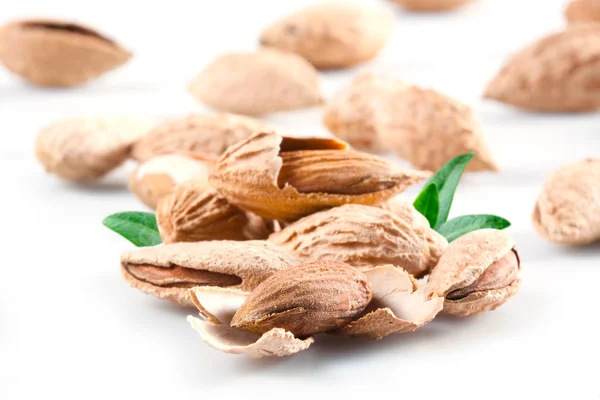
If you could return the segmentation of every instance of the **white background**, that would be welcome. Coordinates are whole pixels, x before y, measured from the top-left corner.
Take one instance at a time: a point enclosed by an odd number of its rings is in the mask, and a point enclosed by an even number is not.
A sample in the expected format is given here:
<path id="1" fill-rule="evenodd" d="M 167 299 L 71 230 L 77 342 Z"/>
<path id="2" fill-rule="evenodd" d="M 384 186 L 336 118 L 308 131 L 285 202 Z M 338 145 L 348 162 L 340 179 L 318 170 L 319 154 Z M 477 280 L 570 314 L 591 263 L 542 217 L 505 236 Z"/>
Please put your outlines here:
<path id="1" fill-rule="evenodd" d="M 234 393 L 248 398 L 405 397 L 469 398 L 528 393 L 571 394 L 569 398 L 599 398 L 600 319 L 598 294 L 600 245 L 570 249 L 544 242 L 533 230 L 529 218 L 545 175 L 563 164 L 590 156 L 600 156 L 600 115 L 534 115 L 479 99 L 485 85 L 513 51 L 563 24 L 564 0 L 483 0 L 454 14 L 414 15 L 381 1 L 396 14 L 396 29 L 388 45 L 376 61 L 349 71 L 323 74 L 322 87 L 328 97 L 361 69 L 390 72 L 404 79 L 444 91 L 472 105 L 481 119 L 502 172 L 466 176 L 458 190 L 453 214 L 494 213 L 508 218 L 523 259 L 522 287 L 517 296 L 495 312 L 465 321 L 442 317 L 414 333 L 390 337 L 378 342 L 322 336 L 309 350 L 289 358 L 254 360 L 221 353 L 206 346 L 184 320 L 190 312 L 160 301 L 128 287 L 119 276 L 118 254 L 131 245 L 101 225 L 102 218 L 115 211 L 143 209 L 124 186 L 131 164 L 96 185 L 81 188 L 46 175 L 33 156 L 33 140 L 42 126 L 68 115 L 113 113 L 149 115 L 161 119 L 204 109 L 186 93 L 186 86 L 207 62 L 223 52 L 254 49 L 261 26 L 309 1 L 240 0 L 140 2 L 136 1 L 8 0 L 0 2 L 1 23 L 17 17 L 43 16 L 68 17 L 93 26 L 112 36 L 136 54 L 128 65 L 84 87 L 70 90 L 52 90 L 29 87 L 0 67 L 0 186 L 0 399 L 60 398 L 121 398 L 126 394 L 149 398 L 215 398 Z M 320 110 L 274 115 L 269 120 L 303 134 L 322 134 Z"/>

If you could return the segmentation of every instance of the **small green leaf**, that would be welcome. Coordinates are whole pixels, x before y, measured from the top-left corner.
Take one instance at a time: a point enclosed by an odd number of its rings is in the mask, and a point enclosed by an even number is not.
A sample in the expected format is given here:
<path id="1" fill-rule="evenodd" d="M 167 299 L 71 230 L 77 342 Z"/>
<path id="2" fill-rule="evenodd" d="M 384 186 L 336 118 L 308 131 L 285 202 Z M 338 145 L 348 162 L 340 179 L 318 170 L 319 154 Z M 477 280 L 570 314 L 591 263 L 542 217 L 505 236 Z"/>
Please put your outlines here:
<path id="1" fill-rule="evenodd" d="M 431 228 L 435 227 L 438 216 L 439 210 L 439 195 L 438 188 L 436 184 L 432 182 L 425 186 L 416 199 L 413 204 L 416 210 L 419 211 L 429 222 Z"/>
<path id="2" fill-rule="evenodd" d="M 155 214 L 144 212 L 121 212 L 110 215 L 102 221 L 103 225 L 124 237 L 138 247 L 144 247 L 157 245 L 163 243 L 158 230 Z"/>
<path id="3" fill-rule="evenodd" d="M 467 165 L 473 157 L 475 153 L 471 152 L 454 157 L 454 158 L 449 161 L 436 172 L 427 183 L 434 183 L 437 185 L 439 192 L 439 214 L 434 228 L 439 228 L 442 224 L 446 222 L 451 208 L 455 192 L 460 179 Z"/>
<path id="4" fill-rule="evenodd" d="M 467 215 L 454 218 L 446 222 L 435 230 L 442 235 L 450 242 L 467 233 L 480 229 L 491 228 L 501 230 L 506 228 L 511 225 L 509 221 L 501 217 L 493 215 L 479 214 L 481 215 Z"/>

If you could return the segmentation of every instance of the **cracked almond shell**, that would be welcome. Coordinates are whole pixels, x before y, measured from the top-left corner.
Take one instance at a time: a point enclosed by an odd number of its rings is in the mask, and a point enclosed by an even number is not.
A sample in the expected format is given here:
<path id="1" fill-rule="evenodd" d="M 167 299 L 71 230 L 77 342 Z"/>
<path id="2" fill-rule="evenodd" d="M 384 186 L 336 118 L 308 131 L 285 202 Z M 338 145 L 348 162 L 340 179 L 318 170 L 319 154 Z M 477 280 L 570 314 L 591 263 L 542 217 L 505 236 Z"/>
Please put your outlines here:
<path id="1" fill-rule="evenodd" d="M 119 166 L 128 158 L 132 144 L 145 135 L 155 123 L 149 120 L 120 117 L 91 117 L 89 118 L 70 118 L 55 123 L 42 130 L 36 139 L 35 148 L 36 156 L 48 172 L 67 180 L 86 181 L 97 179 Z"/>
<path id="2" fill-rule="evenodd" d="M 261 115 L 281 111 L 287 111 L 318 106 L 322 103 L 318 74 L 314 67 L 300 56 L 271 49 L 263 49 L 250 53 L 232 53 L 221 56 L 206 67 L 190 85 L 189 90 L 196 99 L 215 109 L 246 115 Z"/>
<path id="3" fill-rule="evenodd" d="M 239 115 L 224 113 L 217 114 L 193 114 L 180 118 L 172 119 L 156 125 L 146 136 L 134 144 L 131 157 L 138 161 L 143 162 L 157 155 L 181 152 L 191 152 L 219 156 L 231 145 L 247 138 L 258 131 L 273 129 L 266 122 L 253 118 Z"/>
<path id="4" fill-rule="evenodd" d="M 431 273 L 427 285 L 431 292 L 443 297 L 456 290 L 468 287 L 477 281 L 488 268 L 511 252 L 515 253 L 518 271 L 516 275 L 512 275 L 512 281 L 501 287 L 485 290 L 476 290 L 461 299 L 455 300 L 445 299 L 444 304 L 444 312 L 458 317 L 475 316 L 487 311 L 491 311 L 503 304 L 516 293 L 520 284 L 518 273 L 520 269 L 520 262 L 515 247 L 515 242 L 507 232 L 493 229 L 482 229 L 465 234 L 449 244 Z"/>
<path id="5" fill-rule="evenodd" d="M 572 0 L 568 5 L 565 11 L 565 16 L 570 25 L 571 24 L 584 22 L 600 22 L 600 3 L 596 0 Z"/>
<path id="6" fill-rule="evenodd" d="M 491 81 L 486 88 L 484 97 L 508 104 L 523 109 L 537 112 L 564 113 L 596 111 L 600 106 L 600 93 L 596 89 L 600 64 L 600 24 L 578 24 L 539 40 L 512 56 L 505 65 Z"/>
<path id="7" fill-rule="evenodd" d="M 395 213 L 381 208 L 359 205 L 346 205 L 315 213 L 290 224 L 278 232 L 272 234 L 269 238 L 269 242 L 294 252 L 305 260 L 333 260 L 347 263 L 355 267 L 363 268 L 386 264 L 393 264 L 418 277 L 425 275 L 434 267 L 447 245 L 446 239 L 430 228 L 428 221 L 409 202 L 396 204 Z"/>
<path id="8" fill-rule="evenodd" d="M 259 358 L 271 356 L 284 356 L 291 355 L 308 348 L 315 340 L 311 337 L 300 339 L 296 338 L 293 334 L 280 328 L 274 328 L 261 335 L 235 328 L 230 326 L 232 317 L 246 299 L 249 293 L 234 289 L 213 287 L 196 287 L 190 290 L 190 297 L 200 312 L 201 319 L 189 315 L 187 319 L 190 324 L 198 333 L 204 342 L 215 349 L 232 354 L 243 354 L 253 358 Z"/>
<path id="9" fill-rule="evenodd" d="M 399 156 L 408 160 L 417 168 L 429 170 L 438 170 L 448 161 L 454 157 L 469 152 L 476 153 L 465 170 L 470 171 L 498 170 L 487 143 L 479 120 L 475 117 L 470 107 L 433 90 L 413 86 L 398 90 L 389 96 L 380 111 L 382 128 L 380 134 L 383 142 Z"/>
<path id="10" fill-rule="evenodd" d="M 373 289 L 373 299 L 359 318 L 339 330 L 340 334 L 354 336 L 365 336 L 375 339 L 380 339 L 391 334 L 411 332 L 431 321 L 441 310 L 445 300 L 435 294 L 428 295 L 424 287 L 418 288 L 411 275 L 405 271 L 391 265 L 383 265 L 364 272 Z"/>
<path id="11" fill-rule="evenodd" d="M 372 6 L 338 2 L 325 2 L 306 7 L 287 16 L 270 25 L 261 33 L 260 44 L 264 47 L 273 48 L 294 53 L 303 57 L 318 69 L 329 69 L 344 68 L 373 59 L 379 52 L 387 41 L 392 28 L 392 17 L 386 10 Z"/>
<path id="12" fill-rule="evenodd" d="M 242 210 L 233 205 L 202 181 L 189 181 L 177 187 L 174 192 L 161 200 L 157 209 L 156 218 L 161 237 L 164 243 L 185 242 L 194 242 L 206 240 L 241 240 L 266 239 L 272 231 L 272 224 L 253 214 Z"/>
<path id="13" fill-rule="evenodd" d="M 475 0 L 391 0 L 409 10 L 414 11 L 436 12 L 437 11 L 447 11 L 455 9 L 472 2 Z"/>
<path id="14" fill-rule="evenodd" d="M 10 70 L 31 83 L 41 86 L 58 87 L 68 87 L 82 84 L 124 64 L 131 58 L 131 53 L 121 47 L 111 40 L 90 28 L 64 21 L 50 20 L 23 20 L 10 23 L 0 28 L 0 61 Z"/>
<path id="15" fill-rule="evenodd" d="M 285 250 L 264 241 L 206 241 L 191 243 L 174 243 L 142 248 L 123 253 L 121 257 L 121 270 L 124 278 L 129 285 L 161 299 L 165 299 L 184 306 L 192 305 L 188 290 L 191 286 L 220 286 L 212 281 L 225 282 L 221 286 L 248 291 L 254 289 L 258 284 L 277 271 L 302 262 L 299 258 Z M 196 277 L 201 274 L 193 271 L 208 272 L 207 276 Z"/>
<path id="16" fill-rule="evenodd" d="M 600 158 L 595 158 L 567 165 L 549 175 L 544 184 L 533 213 L 533 224 L 539 234 L 551 242 L 569 245 L 586 245 L 600 240 Z"/>
<path id="17" fill-rule="evenodd" d="M 322 138 L 296 138 L 284 137 L 274 132 L 261 132 L 230 147 L 218 162 L 214 172 L 209 178 L 211 185 L 236 206 L 268 219 L 290 221 L 297 219 L 320 210 L 348 203 L 377 204 L 382 202 L 429 176 L 428 172 L 404 170 L 380 158 L 364 153 L 347 150 L 347 145 L 334 139 Z M 328 188 L 325 190 L 307 191 L 302 188 Z"/>
<path id="18" fill-rule="evenodd" d="M 129 180 L 129 188 L 136 196 L 141 201 L 150 208 L 155 209 L 160 199 L 173 192 L 176 187 L 185 182 L 193 179 L 199 184 L 203 184 L 205 188 L 209 188 L 208 179 L 209 172 L 216 159 L 200 155 L 168 154 L 154 157 L 140 164 L 132 173 Z"/>

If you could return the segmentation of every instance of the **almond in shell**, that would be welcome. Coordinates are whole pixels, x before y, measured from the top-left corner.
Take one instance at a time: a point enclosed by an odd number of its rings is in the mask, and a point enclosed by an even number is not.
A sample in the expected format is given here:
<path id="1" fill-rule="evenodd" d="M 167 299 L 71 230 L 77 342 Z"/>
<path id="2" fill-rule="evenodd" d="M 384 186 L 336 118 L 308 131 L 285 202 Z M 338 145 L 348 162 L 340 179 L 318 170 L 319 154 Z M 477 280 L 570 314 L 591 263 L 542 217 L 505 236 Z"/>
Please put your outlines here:
<path id="1" fill-rule="evenodd" d="M 409 10 L 413 11 L 426 12 L 430 12 L 447 11 L 455 9 L 472 2 L 475 0 L 391 0 Z"/>
<path id="2" fill-rule="evenodd" d="M 571 1 L 565 10 L 565 16 L 569 24 L 592 22 L 600 22 L 600 3 L 596 0 L 571 0 Z"/>

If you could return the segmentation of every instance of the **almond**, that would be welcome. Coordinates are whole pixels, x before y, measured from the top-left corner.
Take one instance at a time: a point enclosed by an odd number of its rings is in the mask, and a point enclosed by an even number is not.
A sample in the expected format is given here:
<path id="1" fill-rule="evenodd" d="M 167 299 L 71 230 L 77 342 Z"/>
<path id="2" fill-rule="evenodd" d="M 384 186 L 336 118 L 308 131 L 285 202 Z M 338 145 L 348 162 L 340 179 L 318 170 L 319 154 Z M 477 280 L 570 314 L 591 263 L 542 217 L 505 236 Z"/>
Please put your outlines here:
<path id="1" fill-rule="evenodd" d="M 365 275 L 346 264 L 333 261 L 318 261 L 290 267 L 273 275 L 257 286 L 237 311 L 231 321 L 230 326 L 261 334 L 269 331 L 274 328 L 281 328 L 299 337 L 309 336 L 318 333 L 341 328 L 363 311 L 372 298 L 372 289 Z"/>
<path id="2" fill-rule="evenodd" d="M 32 83 L 41 86 L 66 87 L 79 85 L 108 71 L 118 67 L 125 63 L 131 58 L 131 54 L 111 40 L 90 28 L 64 21 L 48 20 L 23 20 L 10 23 L 0 29 L 0 60 L 8 69 Z"/>
<path id="3" fill-rule="evenodd" d="M 475 0 L 391 0 L 409 10 L 416 11 L 425 11 L 429 12 L 442 11 L 446 11 L 456 9 Z"/>
<path id="4" fill-rule="evenodd" d="M 319 69 L 329 69 L 344 68 L 373 59 L 377 55 L 388 39 L 392 26 L 392 16 L 383 9 L 370 6 L 338 2 L 326 2 L 307 7 L 283 18 L 266 28 L 262 33 L 260 39 L 260 44 L 265 47 L 273 48 L 298 54 Z"/>
<path id="5" fill-rule="evenodd" d="M 205 68 L 193 82 L 189 89 L 192 95 L 202 102 L 216 109 L 247 115 L 259 115 L 282 111 L 299 109 L 317 106 L 322 103 L 317 72 L 312 65 L 302 58 L 294 54 L 267 49 L 263 49 L 252 53 L 233 53 L 224 55 L 218 58 Z"/>
<path id="6" fill-rule="evenodd" d="M 582 22 L 600 22 L 600 3 L 596 0 L 572 0 L 569 4 L 565 10 L 565 16 L 567 20 L 570 24 Z"/>
<path id="7" fill-rule="evenodd" d="M 502 102 L 523 109 L 539 112 L 583 112 L 597 110 L 600 106 L 600 93 L 596 90 L 600 65 L 600 24 L 577 24 L 561 32 L 555 33 L 535 42 L 513 56 L 487 86 L 484 97 Z"/>
<path id="8" fill-rule="evenodd" d="M 272 129 L 269 124 L 260 120 L 235 114 L 222 113 L 218 114 L 192 114 L 187 116 L 166 121 L 159 124 L 133 146 L 132 157 L 138 161 L 145 161 L 157 155 L 181 152 L 192 152 L 219 156 L 231 145 L 246 138 L 259 131 Z"/>

